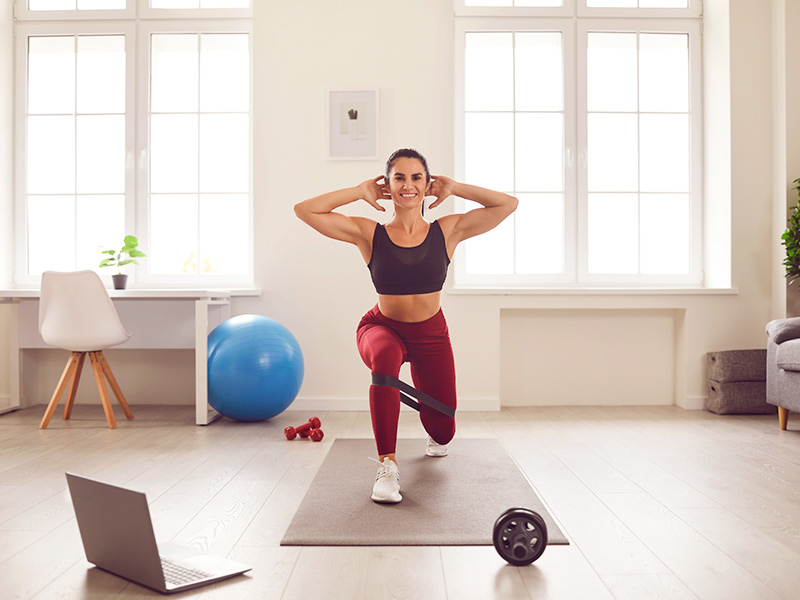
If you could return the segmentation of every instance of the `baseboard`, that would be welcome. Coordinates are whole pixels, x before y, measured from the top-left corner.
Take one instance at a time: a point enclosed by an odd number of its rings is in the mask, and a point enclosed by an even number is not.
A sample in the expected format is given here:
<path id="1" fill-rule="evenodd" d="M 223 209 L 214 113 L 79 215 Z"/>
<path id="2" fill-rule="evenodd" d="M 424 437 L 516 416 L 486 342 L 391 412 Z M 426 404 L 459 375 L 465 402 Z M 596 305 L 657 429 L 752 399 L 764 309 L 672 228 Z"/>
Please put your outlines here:
<path id="1" fill-rule="evenodd" d="M 685 404 L 681 407 L 687 410 L 701 410 L 705 409 L 706 403 L 706 396 L 687 396 L 685 399 Z"/>
<path id="2" fill-rule="evenodd" d="M 349 398 L 308 398 L 299 397 L 291 405 L 289 410 L 315 411 L 319 412 L 326 411 L 369 411 L 368 399 L 364 398 L 353 399 Z M 458 400 L 458 410 L 468 412 L 476 411 L 493 412 L 501 410 L 499 398 L 467 398 Z M 401 410 L 414 410 L 404 405 L 401 405 Z"/>
<path id="3" fill-rule="evenodd" d="M 11 395 L 0 395 L 0 414 L 18 409 L 20 407 L 11 405 Z"/>

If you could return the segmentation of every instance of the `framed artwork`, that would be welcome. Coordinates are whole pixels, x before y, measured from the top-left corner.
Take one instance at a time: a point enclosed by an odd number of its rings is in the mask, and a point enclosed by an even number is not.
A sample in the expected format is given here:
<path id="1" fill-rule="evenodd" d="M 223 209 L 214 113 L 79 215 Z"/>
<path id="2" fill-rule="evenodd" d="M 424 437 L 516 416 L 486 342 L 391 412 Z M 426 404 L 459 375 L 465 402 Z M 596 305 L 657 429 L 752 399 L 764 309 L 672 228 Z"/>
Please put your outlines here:
<path id="1" fill-rule="evenodd" d="M 377 138 L 378 118 L 378 90 L 332 90 L 327 93 L 328 150 L 328 160 L 373 160 L 378 158 Z"/>

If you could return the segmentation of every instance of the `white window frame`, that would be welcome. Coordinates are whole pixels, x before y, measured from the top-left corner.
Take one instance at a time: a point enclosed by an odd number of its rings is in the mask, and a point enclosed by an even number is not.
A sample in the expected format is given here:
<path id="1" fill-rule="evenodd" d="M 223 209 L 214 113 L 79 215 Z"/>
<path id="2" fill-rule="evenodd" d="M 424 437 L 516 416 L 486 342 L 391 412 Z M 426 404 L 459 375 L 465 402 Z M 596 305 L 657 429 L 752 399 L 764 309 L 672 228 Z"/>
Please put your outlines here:
<path id="1" fill-rule="evenodd" d="M 16 59 L 15 80 L 15 173 L 15 242 L 14 281 L 17 286 L 28 286 L 39 285 L 41 275 L 29 275 L 28 270 L 27 186 L 27 69 L 28 41 L 32 36 L 125 35 L 126 67 L 126 108 L 125 119 L 126 157 L 125 180 L 125 217 L 126 231 L 132 231 L 135 220 L 134 214 L 135 192 L 133 173 L 133 153 L 135 145 L 134 115 L 131 109 L 134 105 L 132 92 L 135 74 L 135 27 L 133 23 L 121 21 L 107 22 L 91 21 L 87 22 L 67 21 L 43 23 L 17 23 L 16 28 L 15 45 Z M 106 278 L 110 282 L 112 272 Z M 98 264 L 101 258 L 98 254 Z"/>
<path id="2" fill-rule="evenodd" d="M 650 18 L 699 18 L 702 13 L 702 0 L 688 0 L 688 8 L 618 8 L 588 7 L 586 0 L 562 0 L 562 5 L 558 7 L 534 7 L 512 6 L 504 7 L 482 6 L 466 6 L 466 0 L 453 0 L 454 14 L 458 17 L 466 16 L 513 17 L 527 17 L 534 16 L 539 17 L 570 16 L 576 15 L 580 17 L 627 17 Z"/>
<path id="3" fill-rule="evenodd" d="M 464 0 L 453 0 L 456 17 L 455 38 L 455 177 L 465 177 L 465 42 L 467 32 L 498 31 L 561 31 L 563 35 L 565 124 L 564 149 L 565 198 L 564 273 L 559 275 L 471 275 L 466 272 L 464 244 L 457 247 L 453 275 L 448 289 L 494 289 L 619 287 L 623 288 L 702 287 L 704 282 L 702 268 L 703 194 L 702 101 L 701 9 L 700 0 L 691 0 L 688 9 L 603 9 L 587 8 L 585 0 L 565 0 L 562 8 L 522 8 L 464 7 Z M 690 154 L 691 240 L 689 273 L 677 275 L 650 275 L 590 274 L 588 270 L 586 137 L 587 133 L 586 72 L 587 35 L 589 31 L 673 32 L 689 34 L 689 56 L 691 140 Z M 456 210 L 463 210 L 467 203 L 457 197 Z"/>
<path id="4" fill-rule="evenodd" d="M 587 170 L 585 166 L 587 151 L 587 99 L 586 76 L 578 77 L 578 160 L 581 167 L 578 171 L 578 283 L 586 285 L 616 285 L 641 287 L 652 286 L 700 286 L 703 280 L 702 269 L 702 165 L 703 161 L 702 136 L 702 76 L 698 59 L 693 66 L 690 58 L 689 81 L 690 154 L 690 230 L 691 234 L 689 264 L 689 273 L 676 275 L 615 274 L 611 275 L 590 273 L 588 269 L 588 207 Z M 700 49 L 700 24 L 665 20 L 625 20 L 625 33 L 689 33 L 689 57 L 699 57 Z M 612 32 L 621 30 L 607 20 L 580 20 L 578 24 L 578 72 L 586 74 L 588 32 Z"/>
<path id="5" fill-rule="evenodd" d="M 237 9 L 149 9 L 149 0 L 128 0 L 126 9 L 106 10 L 33 11 L 27 9 L 27 0 L 15 0 L 15 71 L 14 214 L 15 237 L 14 252 L 14 285 L 21 287 L 36 287 L 40 282 L 40 275 L 28 274 L 27 192 L 26 187 L 27 153 L 27 70 L 28 40 L 31 36 L 125 34 L 126 66 L 126 105 L 125 232 L 139 237 L 141 247 L 147 253 L 149 237 L 149 204 L 148 199 L 149 97 L 150 33 L 166 32 L 203 33 L 247 33 L 249 40 L 249 98 L 250 164 L 249 173 L 248 272 L 242 275 L 180 274 L 151 274 L 147 259 L 142 260 L 142 265 L 130 271 L 129 287 L 168 287 L 172 288 L 252 286 L 254 279 L 253 220 L 254 214 L 253 169 L 253 42 L 252 7 Z M 113 269 L 98 271 L 109 286 Z"/>
<path id="6" fill-rule="evenodd" d="M 137 173 L 137 184 L 136 221 L 138 225 L 140 244 L 143 248 L 149 248 L 150 220 L 150 204 L 148 199 L 149 157 L 150 139 L 149 114 L 151 46 L 150 35 L 161 33 L 247 33 L 251 58 L 253 46 L 252 23 L 248 21 L 230 20 L 223 22 L 216 20 L 197 20 L 191 21 L 150 21 L 142 23 L 138 30 L 139 57 L 137 80 L 140 84 L 137 90 L 137 141 L 136 154 L 138 166 Z M 202 284 L 211 286 L 234 285 L 248 285 L 253 283 L 254 246 L 253 229 L 253 137 L 251 132 L 249 152 L 250 156 L 249 182 L 248 253 L 249 271 L 243 275 L 185 274 L 180 275 L 151 273 L 149 269 L 139 269 L 139 282 L 149 286 L 194 285 Z M 249 120 L 249 131 L 253 132 L 253 65 L 250 59 Z"/>
<path id="7" fill-rule="evenodd" d="M 560 275 L 517 274 L 507 275 L 472 275 L 466 272 L 466 247 L 463 243 L 457 247 L 453 263 L 456 287 L 483 287 L 536 286 L 552 284 L 567 285 L 576 280 L 576 204 L 568 200 L 577 194 L 576 180 L 576 137 L 575 120 L 568 117 L 576 112 L 575 70 L 575 25 L 573 20 L 557 18 L 545 20 L 500 18 L 495 19 L 471 18 L 456 20 L 456 107 L 455 146 L 456 150 L 455 173 L 458 180 L 465 180 L 465 152 L 459 150 L 465 148 L 465 55 L 464 51 L 467 33 L 475 31 L 486 32 L 561 32 L 564 71 L 564 167 L 565 171 L 564 190 L 564 251 L 565 271 Z M 455 208 L 460 212 L 466 208 L 466 202 L 458 197 Z M 499 190 L 511 193 L 513 190 Z"/>

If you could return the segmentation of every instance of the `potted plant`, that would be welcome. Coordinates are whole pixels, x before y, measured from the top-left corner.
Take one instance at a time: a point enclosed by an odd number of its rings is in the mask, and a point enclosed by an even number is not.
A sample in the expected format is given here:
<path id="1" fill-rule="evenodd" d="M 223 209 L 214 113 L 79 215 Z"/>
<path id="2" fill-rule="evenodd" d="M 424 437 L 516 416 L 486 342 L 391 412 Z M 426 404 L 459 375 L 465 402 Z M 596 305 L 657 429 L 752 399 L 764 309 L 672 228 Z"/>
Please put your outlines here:
<path id="1" fill-rule="evenodd" d="M 137 249 L 139 242 L 135 236 L 127 235 L 124 239 L 124 244 L 122 248 L 118 250 L 104 250 L 100 253 L 109 255 L 111 257 L 103 259 L 100 263 L 98 267 L 117 266 L 117 274 L 112 276 L 115 289 L 125 289 L 128 275 L 121 272 L 121 267 L 131 263 L 139 265 L 135 258 L 147 256 L 143 252 Z M 128 258 L 122 256 L 127 254 Z"/>

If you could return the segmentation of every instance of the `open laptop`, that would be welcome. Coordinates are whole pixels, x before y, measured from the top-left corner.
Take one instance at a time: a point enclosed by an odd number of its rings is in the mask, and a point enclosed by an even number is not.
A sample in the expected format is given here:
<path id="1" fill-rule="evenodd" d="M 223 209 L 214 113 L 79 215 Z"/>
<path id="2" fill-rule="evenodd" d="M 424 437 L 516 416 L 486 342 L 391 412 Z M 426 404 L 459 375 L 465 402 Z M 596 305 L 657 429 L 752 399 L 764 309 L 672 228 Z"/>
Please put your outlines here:
<path id="1" fill-rule="evenodd" d="M 66 477 L 87 559 L 98 567 L 129 580 L 164 593 L 179 592 L 247 572 L 251 568 L 238 562 L 203 554 L 193 548 L 171 543 L 157 544 L 145 494 L 94 480 L 67 472 Z"/>

